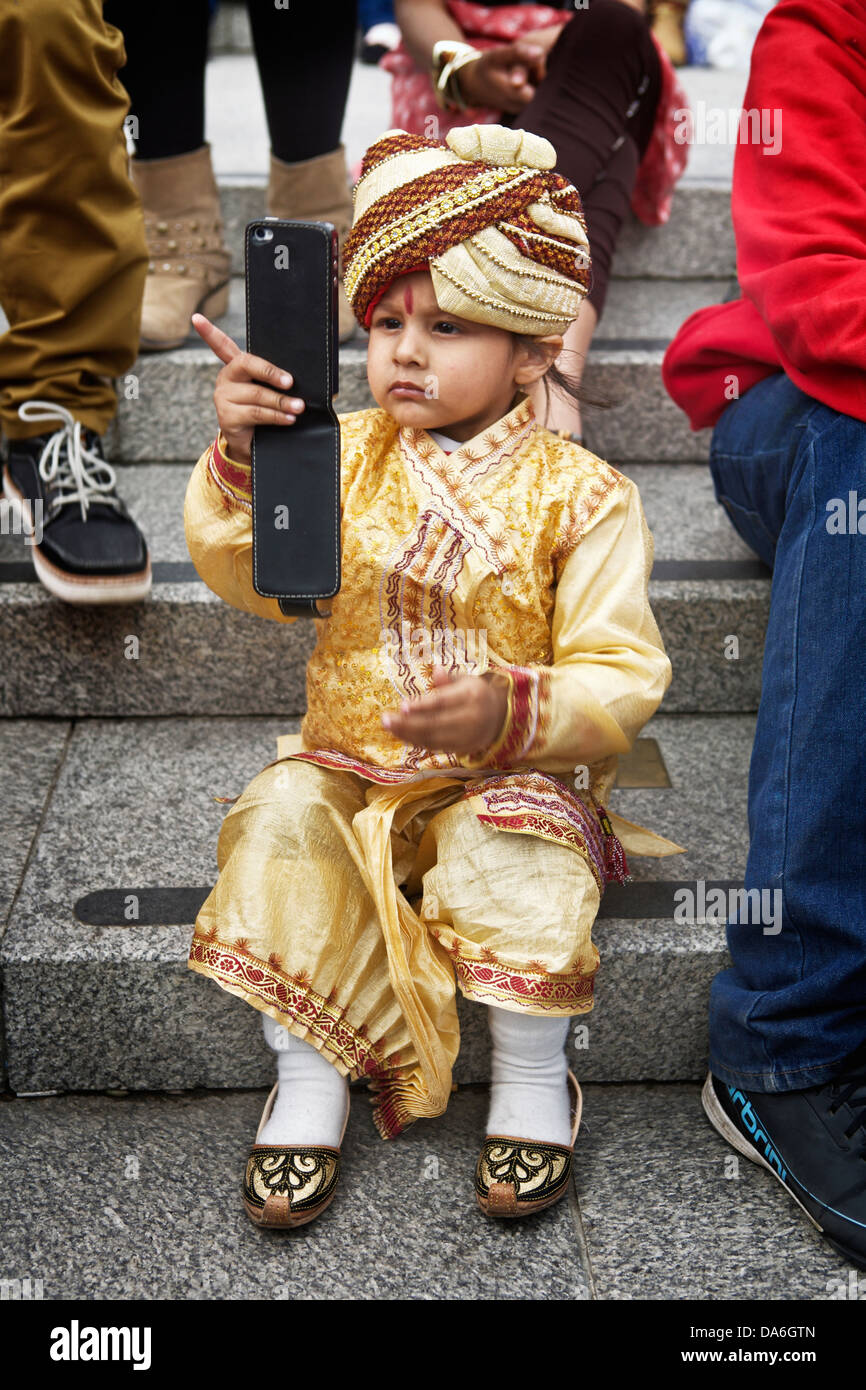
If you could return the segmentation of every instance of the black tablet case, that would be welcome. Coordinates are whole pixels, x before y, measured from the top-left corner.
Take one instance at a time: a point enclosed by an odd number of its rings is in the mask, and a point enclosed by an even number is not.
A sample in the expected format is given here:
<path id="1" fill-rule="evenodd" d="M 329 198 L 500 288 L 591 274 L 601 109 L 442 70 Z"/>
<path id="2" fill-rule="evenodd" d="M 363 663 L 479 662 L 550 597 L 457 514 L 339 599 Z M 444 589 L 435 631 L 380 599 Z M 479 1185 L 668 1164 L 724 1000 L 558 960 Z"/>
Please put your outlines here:
<path id="1" fill-rule="evenodd" d="M 340 427 L 331 401 L 338 388 L 338 339 L 337 296 L 339 253 L 336 228 L 331 224 L 265 218 L 247 225 L 245 238 L 247 349 L 293 375 L 293 383 L 285 394 L 300 397 L 306 405 L 293 424 L 255 427 L 252 452 L 253 581 L 257 594 L 278 599 L 283 613 L 296 616 L 322 616 L 315 601 L 335 596 L 340 587 Z"/>

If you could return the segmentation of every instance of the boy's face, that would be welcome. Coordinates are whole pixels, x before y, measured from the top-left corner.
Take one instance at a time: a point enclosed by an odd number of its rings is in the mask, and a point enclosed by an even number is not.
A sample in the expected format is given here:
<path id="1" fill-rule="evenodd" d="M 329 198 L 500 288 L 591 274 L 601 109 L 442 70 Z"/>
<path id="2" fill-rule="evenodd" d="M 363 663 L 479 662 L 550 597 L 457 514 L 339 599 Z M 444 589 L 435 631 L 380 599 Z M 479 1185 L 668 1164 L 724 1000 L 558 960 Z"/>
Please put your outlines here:
<path id="1" fill-rule="evenodd" d="M 461 441 L 466 441 L 506 414 L 530 362 L 527 352 L 509 332 L 441 312 L 436 302 L 430 271 L 422 270 L 397 279 L 377 304 L 371 319 L 368 352 L 368 379 L 374 399 L 402 425 L 439 430 Z"/>

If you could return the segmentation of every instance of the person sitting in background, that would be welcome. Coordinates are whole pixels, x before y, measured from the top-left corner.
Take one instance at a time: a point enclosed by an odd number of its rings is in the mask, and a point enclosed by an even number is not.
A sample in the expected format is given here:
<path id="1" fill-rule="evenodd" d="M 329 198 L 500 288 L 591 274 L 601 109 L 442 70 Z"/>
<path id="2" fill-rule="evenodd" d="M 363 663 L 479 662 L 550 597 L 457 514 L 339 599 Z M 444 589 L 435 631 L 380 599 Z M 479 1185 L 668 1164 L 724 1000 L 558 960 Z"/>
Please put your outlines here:
<path id="1" fill-rule="evenodd" d="M 593 284 L 577 320 L 565 334 L 563 366 L 579 377 L 595 329 L 602 316 L 616 241 L 630 206 L 646 224 L 656 225 L 668 219 L 673 186 L 687 164 L 687 146 L 674 140 L 674 111 L 689 104 L 661 47 L 649 30 L 640 0 L 595 0 L 587 9 L 573 12 L 565 0 L 549 5 L 468 4 L 460 0 L 397 0 L 395 10 L 404 45 L 381 63 L 393 75 L 393 126 L 440 139 L 451 127 L 482 121 L 505 121 L 548 139 L 557 151 L 557 169 L 581 190 L 593 257 Z M 581 440 L 581 412 L 575 403 L 558 398 L 547 409 L 546 424 Z M 543 400 L 534 398 L 543 419 Z"/>
<path id="2" fill-rule="evenodd" d="M 769 159 L 762 143 L 740 142 L 736 146 L 732 200 L 741 299 L 699 310 L 685 321 L 663 359 L 664 384 L 695 430 L 714 426 L 709 459 L 717 496 L 738 532 L 773 571 L 760 700 L 749 778 L 750 847 L 744 887 L 781 895 L 781 930 L 731 916 L 726 932 L 733 964 L 713 981 L 710 1008 L 710 1070 L 702 1100 L 711 1123 L 738 1151 L 772 1171 L 838 1251 L 866 1269 L 866 766 L 862 728 L 866 696 L 866 269 L 866 15 L 862 0 L 781 0 L 765 20 L 756 40 L 744 107 L 785 112 L 782 148 Z"/>

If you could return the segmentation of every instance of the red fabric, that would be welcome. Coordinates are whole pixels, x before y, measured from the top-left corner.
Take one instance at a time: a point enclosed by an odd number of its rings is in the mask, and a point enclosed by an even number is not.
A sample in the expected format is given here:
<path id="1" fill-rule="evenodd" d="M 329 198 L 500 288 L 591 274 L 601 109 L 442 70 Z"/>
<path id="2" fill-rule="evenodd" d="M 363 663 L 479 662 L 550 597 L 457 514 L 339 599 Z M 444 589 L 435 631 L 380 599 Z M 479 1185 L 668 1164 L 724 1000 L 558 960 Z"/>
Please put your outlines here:
<path id="1" fill-rule="evenodd" d="M 755 43 L 744 107 L 768 111 L 770 135 L 781 120 L 781 152 L 764 156 L 760 142 L 736 144 L 731 202 L 742 300 L 701 309 L 687 318 L 665 354 L 661 373 L 668 392 L 688 416 L 693 431 L 714 425 L 732 397 L 730 378 L 737 377 L 739 396 L 766 376 L 783 370 L 800 389 L 835 410 L 866 421 L 866 7 L 861 0 L 780 0 L 764 21 Z"/>
<path id="2" fill-rule="evenodd" d="M 688 106 L 688 99 L 660 42 L 651 34 L 661 64 L 661 90 L 653 133 L 638 169 L 631 205 L 636 216 L 646 225 L 660 225 L 668 221 L 675 184 L 685 169 L 689 145 L 676 141 L 677 111 Z M 437 106 L 429 72 L 419 70 L 402 42 L 395 51 L 384 56 L 379 65 L 392 74 L 392 127 L 443 140 L 450 128 L 476 123 L 496 123 L 503 113 L 487 108 L 471 108 L 461 112 L 447 112 Z M 461 29 L 466 40 L 479 50 L 517 41 L 525 33 L 569 22 L 574 16 L 568 12 L 544 5 L 518 4 L 490 8 L 464 0 L 447 0 L 448 11 Z"/>

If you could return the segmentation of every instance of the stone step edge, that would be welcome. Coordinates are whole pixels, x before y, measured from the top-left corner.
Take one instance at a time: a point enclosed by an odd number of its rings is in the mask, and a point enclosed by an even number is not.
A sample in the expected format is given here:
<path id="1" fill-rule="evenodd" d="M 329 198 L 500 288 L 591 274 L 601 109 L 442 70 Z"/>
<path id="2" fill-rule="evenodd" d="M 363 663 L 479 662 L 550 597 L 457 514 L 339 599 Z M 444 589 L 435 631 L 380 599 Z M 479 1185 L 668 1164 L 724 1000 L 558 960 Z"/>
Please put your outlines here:
<path id="1" fill-rule="evenodd" d="M 266 1050 L 255 1012 L 187 967 L 191 927 L 171 929 L 171 949 L 149 942 L 147 958 L 124 958 L 112 944 L 110 955 L 77 951 L 36 953 L 14 945 L 0 952 L 8 1085 L 19 1094 L 48 1090 L 59 1079 L 61 1091 L 234 1089 L 255 1089 L 272 1084 L 273 1059 Z M 705 1074 L 708 1045 L 708 999 L 711 979 L 729 963 L 723 926 L 696 922 L 690 927 L 662 922 L 666 938 L 659 941 L 645 923 L 600 919 L 595 935 L 602 956 L 594 1009 L 570 1020 L 567 1052 L 583 1079 L 601 1082 L 702 1080 Z M 467 1001 L 457 989 L 462 1046 L 453 1072 L 457 1085 L 482 1084 L 490 1080 L 490 1043 L 477 1003 Z M 165 1008 L 184 1012 L 185 1026 L 206 1034 L 216 1028 L 223 1041 L 219 1054 L 192 1041 L 182 1066 L 165 1052 Z M 52 1019 L 72 1006 L 77 999 L 77 1018 L 52 1051 L 50 1067 L 34 1034 L 44 1008 Z M 140 1003 L 134 1028 L 107 1038 L 116 990 Z M 671 1035 L 658 1028 L 660 1015 L 675 1025 Z M 671 991 L 668 1004 L 658 986 L 662 977 Z"/>

